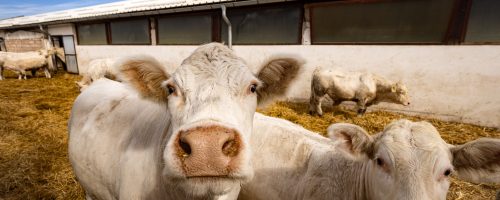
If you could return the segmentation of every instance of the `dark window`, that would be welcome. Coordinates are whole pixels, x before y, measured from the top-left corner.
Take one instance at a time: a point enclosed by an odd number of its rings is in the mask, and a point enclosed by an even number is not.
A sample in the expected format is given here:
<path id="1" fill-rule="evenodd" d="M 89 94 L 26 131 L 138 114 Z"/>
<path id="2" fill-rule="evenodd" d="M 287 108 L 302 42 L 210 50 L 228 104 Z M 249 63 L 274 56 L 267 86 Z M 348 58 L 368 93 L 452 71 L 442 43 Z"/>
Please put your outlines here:
<path id="1" fill-rule="evenodd" d="M 77 25 L 77 27 L 78 43 L 81 45 L 98 45 L 107 44 L 106 31 L 106 27 L 104 23 L 97 23 L 95 24 L 87 24 Z"/>
<path id="2" fill-rule="evenodd" d="M 473 0 L 469 18 L 465 40 L 466 43 L 500 43 L 500 0 Z"/>
<path id="3" fill-rule="evenodd" d="M 212 41 L 212 15 L 208 14 L 203 15 L 166 16 L 158 18 L 158 44 L 200 44 L 207 43 Z"/>
<path id="4" fill-rule="evenodd" d="M 312 40 L 313 44 L 332 43 L 442 43 L 446 34 L 455 0 L 407 0 L 405 1 L 367 2 L 339 2 L 312 6 L 311 11 L 311 18 Z"/>
<path id="5" fill-rule="evenodd" d="M 148 19 L 134 19 L 130 20 L 126 20 L 114 21 L 110 22 L 111 42 L 113 44 L 150 44 L 150 40 L 149 21 Z"/>
<path id="6" fill-rule="evenodd" d="M 281 6 L 277 7 L 265 7 L 245 9 L 228 9 L 227 15 L 232 25 L 232 35 L 234 44 L 299 44 L 301 35 L 302 9 L 300 6 Z M 221 37 L 222 41 L 227 41 L 227 28 L 226 24 L 222 19 L 221 24 Z"/>

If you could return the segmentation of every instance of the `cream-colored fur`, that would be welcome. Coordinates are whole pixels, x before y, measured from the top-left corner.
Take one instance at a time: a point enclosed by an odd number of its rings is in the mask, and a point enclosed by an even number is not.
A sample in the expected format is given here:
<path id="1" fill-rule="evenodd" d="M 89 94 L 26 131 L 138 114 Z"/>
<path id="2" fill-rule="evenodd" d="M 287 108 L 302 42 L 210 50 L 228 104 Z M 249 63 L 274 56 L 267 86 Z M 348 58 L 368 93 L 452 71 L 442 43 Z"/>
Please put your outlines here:
<path id="1" fill-rule="evenodd" d="M 92 82 L 97 80 L 101 78 L 106 78 L 110 79 L 115 80 L 117 75 L 118 75 L 118 72 L 115 65 L 118 59 L 114 58 L 104 58 L 102 59 L 95 59 L 89 62 L 87 69 L 87 70 L 83 75 L 82 79 L 76 83 L 80 90 L 81 91 L 85 90 Z"/>
<path id="2" fill-rule="evenodd" d="M 363 114 L 366 112 L 367 106 L 374 105 L 383 102 L 387 102 L 396 103 L 404 105 L 409 105 L 408 91 L 405 85 L 399 82 L 393 82 L 371 73 L 352 72 L 348 73 L 337 69 L 327 69 L 317 68 L 313 73 L 311 85 L 310 108 L 310 113 L 315 114 L 322 115 L 321 102 L 323 98 L 327 95 L 334 101 L 334 105 L 337 105 L 344 101 L 355 101 L 358 106 L 358 113 Z"/>
<path id="3" fill-rule="evenodd" d="M 46 49 L 30 52 L 17 53 L 15 52 L 5 52 L 0 55 L 0 80 L 3 80 L 3 70 L 6 69 L 14 71 L 18 74 L 18 79 L 22 79 L 22 78 L 26 79 L 26 71 L 34 71 L 39 69 L 43 69 L 47 78 L 51 78 L 51 73 L 50 75 L 49 69 L 51 61 L 51 56 L 56 53 L 56 49 Z"/>
<path id="4" fill-rule="evenodd" d="M 235 199 L 241 184 L 251 179 L 253 175 L 253 170 L 250 164 L 251 148 L 249 139 L 252 133 L 253 118 L 257 105 L 257 92 L 252 92 L 253 86 L 265 83 L 251 73 L 245 62 L 234 54 L 229 48 L 217 43 L 211 43 L 200 47 L 191 54 L 173 74 L 166 74 L 156 60 L 145 56 L 133 57 L 119 64 L 119 75 L 124 82 L 117 82 L 106 79 L 98 79 L 78 96 L 72 110 L 69 125 L 69 157 L 76 176 L 90 198 L 99 199 Z M 181 133 L 201 127 L 215 127 L 220 127 L 224 130 L 233 130 L 239 139 L 238 163 L 233 163 L 227 175 L 219 177 L 187 177 L 182 156 L 178 154 L 179 138 Z M 274 74 L 283 77 L 277 80 L 290 80 L 286 76 L 297 73 L 292 70 Z M 266 92 L 266 88 L 256 88 Z M 199 166 L 194 169 L 205 170 Z M 284 91 L 288 87 L 281 87 Z"/>
<path id="5" fill-rule="evenodd" d="M 329 140 L 288 121 L 256 114 L 254 118 L 254 132 L 251 139 L 253 154 L 252 162 L 255 172 L 254 180 L 242 185 L 239 199 L 270 200 L 308 199 L 312 200 L 343 199 L 408 200 L 445 199 L 449 185 L 448 171 L 470 181 L 500 182 L 499 169 L 500 139 L 482 139 L 454 147 L 443 141 L 434 127 L 426 122 L 413 122 L 406 120 L 401 120 L 391 123 L 381 132 L 373 136 L 368 135 L 364 129 L 355 125 L 342 123 L 330 125 L 327 132 L 333 140 Z M 457 160 L 460 157 L 466 158 Z"/>

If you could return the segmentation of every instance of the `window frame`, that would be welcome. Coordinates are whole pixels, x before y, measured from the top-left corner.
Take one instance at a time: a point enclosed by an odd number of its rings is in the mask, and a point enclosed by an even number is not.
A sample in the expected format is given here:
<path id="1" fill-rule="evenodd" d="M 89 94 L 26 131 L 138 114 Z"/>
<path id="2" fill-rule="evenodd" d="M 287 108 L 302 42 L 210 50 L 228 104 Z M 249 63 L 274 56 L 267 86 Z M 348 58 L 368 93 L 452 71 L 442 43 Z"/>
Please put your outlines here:
<path id="1" fill-rule="evenodd" d="M 156 45 L 161 46 L 185 46 L 202 45 L 200 44 L 193 43 L 187 44 L 160 44 L 159 35 L 159 19 L 163 17 L 177 17 L 192 16 L 196 16 L 211 15 L 211 41 L 208 42 L 220 42 L 220 23 L 217 21 L 221 19 L 220 15 L 222 15 L 221 11 L 217 10 L 207 10 L 205 11 L 196 11 L 177 13 L 170 13 L 157 15 L 153 16 L 155 25 L 155 33 Z"/>
<path id="2" fill-rule="evenodd" d="M 136 17 L 120 18 L 117 19 L 107 21 L 107 27 L 109 38 L 109 45 L 152 45 L 151 30 L 151 22 L 148 16 L 140 16 Z M 112 34 L 111 25 L 112 22 L 121 22 L 125 21 L 136 20 L 137 19 L 144 19 L 147 21 L 148 27 L 147 33 L 148 37 L 148 42 L 142 43 L 127 44 L 123 43 L 119 43 L 113 44 Z"/>
<path id="3" fill-rule="evenodd" d="M 446 30 L 439 42 L 315 42 L 314 37 L 314 31 L 313 18 L 314 8 L 323 7 L 331 7 L 339 5 L 352 4 L 366 4 L 373 3 L 390 2 L 394 2 L 399 1 L 397 0 L 340 0 L 338 1 L 328 2 L 324 2 L 304 4 L 304 7 L 309 10 L 310 37 L 311 45 L 443 45 L 450 44 L 453 39 L 453 29 L 452 29 L 454 21 L 459 13 L 459 4 L 461 0 L 454 0 L 451 13 L 448 19 Z M 462 32 L 459 37 L 464 37 Z M 409 0 L 399 0 L 400 1 L 411 1 Z"/>
<path id="4" fill-rule="evenodd" d="M 291 7 L 295 6 L 299 7 L 300 11 L 299 17 L 300 15 L 301 20 L 299 20 L 298 32 L 298 36 L 296 42 L 292 43 L 260 43 L 242 44 L 238 44 L 233 41 L 232 45 L 251 46 L 268 45 L 272 46 L 277 45 L 302 45 L 303 30 L 304 16 L 305 8 L 304 3 L 298 2 L 287 2 L 283 3 L 276 3 L 253 5 L 248 6 L 234 7 L 230 8 L 231 10 L 235 10 L 239 12 L 251 11 L 255 10 L 273 8 L 287 6 Z M 222 42 L 222 30 L 221 30 L 223 26 L 221 20 L 223 20 L 221 17 L 219 21 L 220 23 L 219 33 L 220 33 L 218 42 Z M 228 18 L 230 18 L 229 15 Z"/>
<path id="5" fill-rule="evenodd" d="M 84 22 L 79 22 L 75 24 L 76 34 L 76 41 L 78 45 L 87 46 L 109 45 L 152 45 L 151 30 L 151 21 L 149 16 L 135 16 L 137 17 L 115 18 L 117 19 L 104 20 L 100 20 Z M 112 37 L 111 22 L 117 22 L 134 20 L 137 19 L 146 19 L 148 23 L 148 42 L 144 43 L 127 44 L 121 43 L 113 44 L 112 41 Z M 106 24 L 105 25 L 106 39 L 106 44 L 81 44 L 79 40 L 79 37 L 78 26 L 83 25 L 97 24 L 101 24 L 102 23 Z"/>
<path id="6" fill-rule="evenodd" d="M 99 21 L 94 21 L 74 23 L 75 31 L 75 36 L 76 34 L 75 40 L 77 45 L 88 46 L 108 45 L 109 45 L 109 38 L 107 21 L 103 20 L 97 20 Z M 106 37 L 106 43 L 104 44 L 81 44 L 79 30 L 79 26 L 84 25 L 91 25 L 93 24 L 104 24 Z"/>
<path id="7" fill-rule="evenodd" d="M 470 17 L 472 10 L 472 8 L 473 0 L 461 0 L 464 1 L 466 5 L 465 4 L 464 13 L 465 17 L 463 21 L 464 24 L 463 25 L 461 31 L 460 44 L 465 45 L 500 45 L 500 41 L 494 42 L 469 42 L 465 41 L 468 28 L 469 24 Z"/>

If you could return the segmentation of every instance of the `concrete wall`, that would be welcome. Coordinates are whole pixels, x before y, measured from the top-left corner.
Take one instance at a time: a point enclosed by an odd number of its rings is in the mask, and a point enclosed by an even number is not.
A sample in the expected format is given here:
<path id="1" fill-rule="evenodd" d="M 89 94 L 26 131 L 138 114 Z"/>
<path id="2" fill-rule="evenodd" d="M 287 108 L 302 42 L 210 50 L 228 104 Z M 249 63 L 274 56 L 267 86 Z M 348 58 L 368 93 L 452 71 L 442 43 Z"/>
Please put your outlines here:
<path id="1" fill-rule="evenodd" d="M 258 70 L 259 64 L 274 54 L 289 54 L 301 56 L 306 59 L 307 63 L 299 78 L 299 81 L 294 84 L 288 98 L 296 100 L 304 100 L 308 98 L 310 93 L 310 83 L 312 71 L 317 67 L 337 67 L 345 70 L 373 72 L 394 80 L 400 80 L 407 84 L 412 101 L 410 107 L 405 107 L 397 105 L 383 104 L 376 106 L 375 109 L 385 109 L 419 115 L 428 115 L 442 119 L 472 123 L 500 128 L 500 46 L 469 46 L 465 45 L 457 46 L 434 46 L 420 45 L 416 46 L 344 45 L 295 45 L 291 46 L 235 46 L 233 50 L 247 61 L 254 71 Z M 168 71 L 173 71 L 197 46 L 126 46 L 96 45 L 94 46 L 77 46 L 78 63 L 81 72 L 85 72 L 88 63 L 91 59 L 109 57 L 116 57 L 137 54 L 147 54 L 155 57 L 168 66 Z"/>

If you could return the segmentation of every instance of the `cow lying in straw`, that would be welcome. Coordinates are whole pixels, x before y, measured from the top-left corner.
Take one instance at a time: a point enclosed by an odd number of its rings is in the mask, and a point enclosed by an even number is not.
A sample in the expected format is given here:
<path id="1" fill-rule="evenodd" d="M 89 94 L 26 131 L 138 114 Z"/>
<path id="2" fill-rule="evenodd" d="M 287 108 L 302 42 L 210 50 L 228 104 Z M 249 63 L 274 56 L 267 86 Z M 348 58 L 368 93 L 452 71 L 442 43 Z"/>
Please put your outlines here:
<path id="1" fill-rule="evenodd" d="M 87 71 L 83 74 L 83 78 L 80 81 L 76 82 L 77 85 L 80 90 L 81 91 L 85 90 L 92 82 L 101 78 L 106 78 L 110 79 L 115 80 L 118 73 L 114 66 L 117 60 L 118 59 L 112 58 L 104 58 L 102 59 L 96 59 L 91 61 L 88 65 Z"/>
<path id="2" fill-rule="evenodd" d="M 242 185 L 240 199 L 267 200 L 308 199 L 314 200 L 331 199 L 355 199 L 406 200 L 445 199 L 449 185 L 449 176 L 455 174 L 462 179 L 474 182 L 489 182 L 500 183 L 500 139 L 482 138 L 456 147 L 443 141 L 435 128 L 427 122 L 413 122 L 406 120 L 395 121 L 387 126 L 382 132 L 372 136 L 368 135 L 365 130 L 355 125 L 342 123 L 331 125 L 328 129 L 328 134 L 333 142 L 288 121 L 256 114 L 254 120 L 254 127 L 251 143 L 253 154 L 252 162 L 255 172 L 254 180 Z"/>
<path id="3" fill-rule="evenodd" d="M 136 57 L 120 62 L 120 78 L 122 83 L 101 78 L 93 83 L 77 97 L 72 110 L 69 125 L 69 157 L 76 176 L 86 192 L 88 199 L 235 199 L 239 191 L 239 186 L 253 177 L 253 170 L 250 164 L 251 154 L 250 138 L 252 133 L 253 118 L 257 105 L 279 95 L 283 95 L 300 68 L 301 62 L 294 58 L 284 57 L 272 59 L 265 63 L 257 75 L 253 75 L 246 63 L 228 48 L 218 43 L 211 43 L 200 47 L 184 60 L 173 74 L 166 73 L 158 62 L 149 57 Z"/>
<path id="4" fill-rule="evenodd" d="M 324 115 L 321 108 L 321 102 L 325 95 L 327 95 L 333 100 L 334 106 L 339 104 L 344 101 L 356 101 L 358 108 L 358 114 L 364 114 L 368 106 L 383 102 L 388 102 L 406 105 L 410 104 L 406 86 L 399 82 L 394 83 L 374 74 L 368 73 L 359 73 L 355 72 L 351 73 L 346 73 L 338 70 L 318 68 L 314 71 L 311 84 L 310 108 L 309 110 L 310 114 Z"/>
<path id="5" fill-rule="evenodd" d="M 52 65 L 50 65 L 52 57 L 51 56 L 57 53 L 57 49 L 44 49 L 32 52 L 24 52 L 20 53 L 12 52 L 5 52 L 0 55 L 0 80 L 4 80 L 3 74 L 3 70 L 6 69 L 16 72 L 18 75 L 18 79 L 27 79 L 26 75 L 26 71 L 30 71 L 34 74 L 36 70 L 43 69 L 45 74 L 46 78 L 51 78 L 51 75 L 49 71 L 49 67 L 55 67 Z"/>

